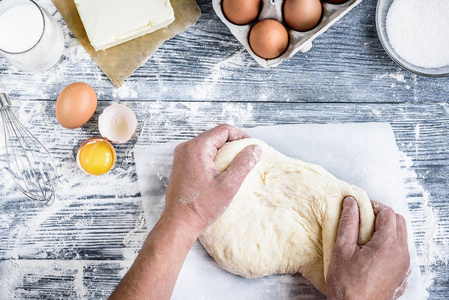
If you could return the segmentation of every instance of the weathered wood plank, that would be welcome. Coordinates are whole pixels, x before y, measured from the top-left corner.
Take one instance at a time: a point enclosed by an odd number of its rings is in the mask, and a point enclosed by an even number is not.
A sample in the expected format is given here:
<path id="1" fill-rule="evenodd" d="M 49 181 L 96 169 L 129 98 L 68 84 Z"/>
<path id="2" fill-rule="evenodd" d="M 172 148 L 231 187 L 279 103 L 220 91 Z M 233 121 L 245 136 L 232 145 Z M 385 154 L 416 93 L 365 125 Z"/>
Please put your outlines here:
<path id="1" fill-rule="evenodd" d="M 113 290 L 132 262 L 131 260 L 113 262 L 87 261 L 80 260 L 74 261 L 34 260 L 18 260 L 14 261 L 0 261 L 0 274 L 4 275 L 7 279 L 8 283 L 7 285 L 0 284 L 0 290 L 3 299 L 106 299 Z"/>
<path id="2" fill-rule="evenodd" d="M 90 84 L 97 90 L 100 99 L 144 100 L 233 101 L 278 101 L 380 103 L 384 102 L 405 103 L 447 103 L 449 99 L 449 78 L 434 79 L 417 76 L 407 72 L 395 65 L 383 50 L 378 40 L 374 18 L 376 1 L 364 1 L 314 42 L 312 50 L 305 54 L 298 53 L 290 60 L 273 69 L 265 69 L 257 65 L 215 14 L 210 0 L 199 0 L 203 15 L 197 25 L 163 44 L 150 60 L 130 77 L 123 88 L 116 90 L 90 58 L 76 42 L 66 26 L 67 47 L 62 61 L 53 70 L 40 74 L 23 73 L 8 65 L 4 59 L 0 57 L 0 82 L 3 91 L 23 100 L 39 98 L 46 99 L 56 99 L 60 90 L 70 82 L 84 81 Z M 47 8 L 65 25 L 59 14 L 49 3 Z"/>

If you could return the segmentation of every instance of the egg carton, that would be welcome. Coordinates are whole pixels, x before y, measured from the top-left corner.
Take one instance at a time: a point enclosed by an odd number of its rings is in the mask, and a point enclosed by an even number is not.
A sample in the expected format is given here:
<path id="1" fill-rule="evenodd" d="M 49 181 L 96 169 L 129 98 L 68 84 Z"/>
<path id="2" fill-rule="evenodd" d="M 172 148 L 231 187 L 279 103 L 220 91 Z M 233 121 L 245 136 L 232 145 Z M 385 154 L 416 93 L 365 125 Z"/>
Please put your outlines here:
<path id="1" fill-rule="evenodd" d="M 276 67 L 283 61 L 289 59 L 295 54 L 300 51 L 304 53 L 308 51 L 312 48 L 312 41 L 327 30 L 331 26 L 356 6 L 362 2 L 362 0 L 350 0 L 342 4 L 331 4 L 326 2 L 322 2 L 323 6 L 323 15 L 321 21 L 316 27 L 309 31 L 301 32 L 290 29 L 286 25 L 290 39 L 289 45 L 285 52 L 280 56 L 274 59 L 265 60 L 254 53 L 249 45 L 248 38 L 249 31 L 255 23 L 264 19 L 274 19 L 280 22 L 285 26 L 282 13 L 282 8 L 284 0 L 262 0 L 262 9 L 257 19 L 251 23 L 246 25 L 236 25 L 227 20 L 222 10 L 222 0 L 213 0 L 213 7 L 216 13 L 221 20 L 230 30 L 255 60 L 263 67 Z"/>

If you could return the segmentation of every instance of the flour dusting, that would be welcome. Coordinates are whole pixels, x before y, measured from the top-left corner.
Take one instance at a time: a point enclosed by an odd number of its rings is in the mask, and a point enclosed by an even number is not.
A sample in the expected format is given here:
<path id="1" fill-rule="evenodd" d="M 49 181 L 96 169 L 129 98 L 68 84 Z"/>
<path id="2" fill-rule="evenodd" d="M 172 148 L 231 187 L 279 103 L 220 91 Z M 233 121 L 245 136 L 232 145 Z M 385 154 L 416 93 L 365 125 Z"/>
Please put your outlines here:
<path id="1" fill-rule="evenodd" d="M 137 93 L 134 89 L 129 83 L 125 82 L 120 88 L 116 89 L 113 90 L 112 93 L 115 98 L 122 99 L 128 99 L 137 98 L 138 94 Z"/>
<path id="2" fill-rule="evenodd" d="M 246 58 L 245 50 L 243 49 L 238 52 L 230 57 L 214 65 L 212 69 L 211 74 L 203 81 L 201 85 L 195 86 L 191 94 L 192 98 L 196 100 L 205 100 L 214 98 L 210 96 L 213 95 L 215 90 L 215 86 L 218 82 L 223 80 L 225 78 L 233 76 L 235 72 L 241 70 L 241 68 L 249 64 Z"/>
<path id="3" fill-rule="evenodd" d="M 125 245 L 129 245 L 131 243 L 135 241 L 144 241 L 148 233 L 146 229 L 146 223 L 144 215 L 144 213 L 140 214 L 136 221 L 136 223 L 135 228 L 128 232 L 123 240 L 123 244 Z"/>
<path id="4" fill-rule="evenodd" d="M 415 127 L 414 131 L 415 135 L 415 139 L 418 140 L 419 140 L 420 136 L 420 124 L 417 124 Z"/>
<path id="5" fill-rule="evenodd" d="M 84 48 L 79 42 L 77 39 L 71 39 L 66 43 L 68 44 L 66 49 L 65 50 L 64 54 L 68 59 L 73 61 L 86 60 L 90 60 L 91 58 L 90 56 Z M 68 26 L 63 27 L 68 31 Z M 66 33 L 69 34 L 68 32 Z"/>
<path id="6" fill-rule="evenodd" d="M 9 274 L 0 278 L 0 294 L 8 299 L 20 296 L 20 292 L 30 284 L 35 284 L 45 276 L 61 276 L 63 282 L 73 284 L 71 291 L 75 298 L 89 298 L 85 277 L 86 267 L 91 265 L 91 261 L 86 263 L 83 259 L 89 259 L 91 245 L 85 241 L 95 241 L 103 254 L 92 254 L 109 256 L 111 250 L 105 242 L 114 240 L 121 235 L 124 240 L 125 248 L 115 255 L 124 257 L 123 270 L 131 264 L 141 246 L 146 233 L 145 229 L 138 228 L 145 225 L 136 224 L 135 216 L 128 214 L 120 216 L 120 209 L 130 209 L 138 211 L 141 207 L 140 199 L 127 196 L 140 194 L 136 180 L 132 152 L 117 146 L 118 160 L 115 168 L 108 174 L 101 176 L 90 176 L 83 173 L 76 164 L 75 157 L 78 142 L 88 138 L 95 134 L 89 126 L 70 131 L 59 126 L 54 115 L 54 103 L 14 100 L 12 109 L 25 127 L 37 135 L 39 139 L 53 155 L 59 173 L 55 201 L 51 206 L 45 206 L 27 199 L 23 195 L 16 187 L 8 171 L 5 159 L 3 135 L 0 139 L 0 178 L 6 178 L 0 182 L 0 197 L 3 201 L 3 212 L 0 218 L 0 228 L 4 229 L 2 246 L 0 252 L 4 260 L 0 262 L 0 274 Z M 120 226 L 113 224 L 103 228 L 99 219 L 112 214 L 118 214 Z M 115 231 L 117 227 L 123 228 L 127 226 L 132 231 L 128 234 Z M 104 195 L 104 197 L 91 198 L 94 195 Z"/>
<path id="7" fill-rule="evenodd" d="M 405 77 L 403 73 L 397 72 L 399 73 L 387 73 L 380 75 L 375 75 L 375 79 L 380 79 L 389 78 L 394 79 L 398 82 L 403 83 L 407 82 L 406 81 Z"/>
<path id="8" fill-rule="evenodd" d="M 198 191 L 189 188 L 189 189 L 183 191 L 183 193 L 182 197 L 179 198 L 178 201 L 185 205 L 194 202 L 198 199 L 199 195 Z"/>
<path id="9" fill-rule="evenodd" d="M 434 271 L 433 267 L 440 264 L 448 265 L 448 259 L 444 253 L 444 246 L 437 241 L 444 235 L 441 224 L 439 225 L 437 213 L 428 203 L 432 195 L 419 184 L 417 173 L 413 170 L 414 164 L 412 159 L 402 152 L 399 152 L 402 173 L 405 180 L 405 187 L 407 194 L 408 205 L 415 207 L 411 211 L 412 217 L 413 229 L 415 233 L 415 243 L 417 247 L 418 255 L 423 272 L 424 286 L 428 290 L 432 285 L 438 273 Z"/>

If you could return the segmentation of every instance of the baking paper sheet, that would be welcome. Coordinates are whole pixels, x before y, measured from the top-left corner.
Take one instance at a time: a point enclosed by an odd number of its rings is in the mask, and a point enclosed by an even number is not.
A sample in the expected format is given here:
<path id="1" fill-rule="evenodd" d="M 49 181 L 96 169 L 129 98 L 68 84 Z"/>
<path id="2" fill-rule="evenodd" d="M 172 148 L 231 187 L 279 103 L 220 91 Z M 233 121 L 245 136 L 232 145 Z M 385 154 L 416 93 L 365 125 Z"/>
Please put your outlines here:
<path id="1" fill-rule="evenodd" d="M 358 124 L 312 125 L 291 125 L 260 127 L 243 130 L 251 136 L 263 140 L 281 152 L 289 156 L 321 165 L 337 177 L 365 189 L 370 197 L 391 206 L 407 220 L 412 268 L 410 279 L 410 287 L 401 299 L 421 300 L 427 298 L 422 283 L 414 241 L 410 224 L 410 220 L 400 168 L 399 159 L 392 129 L 388 123 L 363 123 Z M 220 268 L 197 241 L 187 257 L 175 287 L 172 299 L 327 299 L 300 275 L 277 275 L 256 279 L 247 279 L 227 272 Z M 155 225 L 163 209 L 166 185 L 171 168 L 174 147 L 180 142 L 161 144 L 143 148 L 138 147 L 135 151 L 136 164 L 146 221 L 149 231 Z"/>
<path id="2" fill-rule="evenodd" d="M 73 0 L 52 0 L 52 1 L 76 37 L 99 67 L 117 88 L 121 86 L 126 78 L 133 74 L 135 70 L 145 63 L 162 44 L 165 41 L 184 31 L 189 27 L 194 25 L 201 16 L 201 12 L 195 0 L 170 0 L 175 14 L 175 21 L 166 27 L 151 33 L 130 41 L 102 51 L 95 51 L 90 43 L 79 15 Z"/>

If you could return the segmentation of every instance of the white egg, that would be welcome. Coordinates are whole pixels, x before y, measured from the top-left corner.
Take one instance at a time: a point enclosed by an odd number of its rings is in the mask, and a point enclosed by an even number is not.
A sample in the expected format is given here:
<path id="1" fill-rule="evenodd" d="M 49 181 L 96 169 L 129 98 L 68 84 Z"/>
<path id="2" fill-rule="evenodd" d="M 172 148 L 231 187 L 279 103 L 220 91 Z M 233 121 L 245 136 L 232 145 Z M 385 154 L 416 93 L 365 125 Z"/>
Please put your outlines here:
<path id="1" fill-rule="evenodd" d="M 120 104 L 113 104 L 105 109 L 99 117 L 98 124 L 99 122 L 99 129 L 100 133 L 104 138 L 113 143 L 122 143 L 126 142 L 131 139 L 136 131 L 137 127 L 137 119 L 134 113 L 131 109 L 124 105 Z"/>

